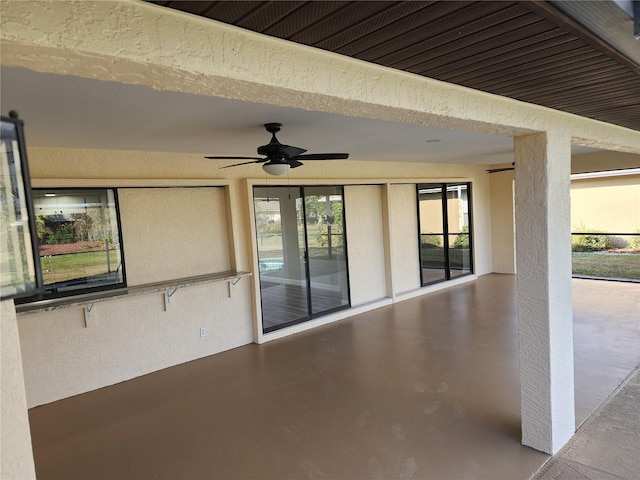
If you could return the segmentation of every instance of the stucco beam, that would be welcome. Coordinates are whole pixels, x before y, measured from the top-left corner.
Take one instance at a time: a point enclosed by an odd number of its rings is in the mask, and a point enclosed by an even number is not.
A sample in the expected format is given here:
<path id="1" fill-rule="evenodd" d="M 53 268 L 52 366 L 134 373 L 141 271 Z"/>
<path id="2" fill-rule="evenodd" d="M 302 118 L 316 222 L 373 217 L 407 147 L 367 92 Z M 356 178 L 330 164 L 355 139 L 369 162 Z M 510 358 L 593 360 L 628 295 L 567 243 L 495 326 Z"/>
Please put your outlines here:
<path id="1" fill-rule="evenodd" d="M 325 93 L 309 91 L 304 93 L 296 89 L 250 81 L 216 73 L 191 72 L 160 64 L 145 64 L 130 59 L 109 57 L 93 52 L 68 51 L 46 46 L 20 44 L 13 41 L 3 41 L 1 62 L 2 66 L 26 68 L 37 72 L 76 76 L 103 81 L 145 86 L 161 91 L 170 91 L 245 101 L 331 113 L 335 113 L 346 116 L 419 125 L 436 125 L 440 127 L 506 136 L 521 135 L 533 132 L 528 129 L 473 120 L 460 119 L 446 114 L 389 105 L 383 105 L 376 102 L 345 98 Z"/>
<path id="2" fill-rule="evenodd" d="M 131 0 L 109 1 L 3 1 L 0 33 L 2 40 L 2 64 L 28 68 L 40 71 L 144 85 L 154 88 L 230 98 L 360 117 L 438 126 L 495 134 L 516 136 L 549 129 L 564 129 L 571 136 L 590 142 L 604 141 L 619 150 L 640 153 L 640 132 L 489 94 L 356 60 L 332 53 L 239 29 L 217 22 L 150 4 Z"/>

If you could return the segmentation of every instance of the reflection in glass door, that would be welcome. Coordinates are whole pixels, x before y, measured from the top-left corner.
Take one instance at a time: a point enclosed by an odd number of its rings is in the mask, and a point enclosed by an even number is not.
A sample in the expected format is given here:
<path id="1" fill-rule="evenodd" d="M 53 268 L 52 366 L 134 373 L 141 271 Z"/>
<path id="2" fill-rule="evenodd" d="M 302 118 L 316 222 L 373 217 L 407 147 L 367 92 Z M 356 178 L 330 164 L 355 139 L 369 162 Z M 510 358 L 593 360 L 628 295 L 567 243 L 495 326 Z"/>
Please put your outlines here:
<path id="1" fill-rule="evenodd" d="M 342 187 L 306 187 L 305 192 L 305 206 L 307 225 L 308 255 L 308 271 L 311 294 L 311 313 L 316 314 L 333 310 L 349 305 L 346 257 L 344 245 Z"/>
<path id="2" fill-rule="evenodd" d="M 308 320 L 316 316 L 349 306 L 348 275 L 346 262 L 342 187 L 254 187 L 254 201 L 259 267 L 263 329 L 265 333 Z"/>

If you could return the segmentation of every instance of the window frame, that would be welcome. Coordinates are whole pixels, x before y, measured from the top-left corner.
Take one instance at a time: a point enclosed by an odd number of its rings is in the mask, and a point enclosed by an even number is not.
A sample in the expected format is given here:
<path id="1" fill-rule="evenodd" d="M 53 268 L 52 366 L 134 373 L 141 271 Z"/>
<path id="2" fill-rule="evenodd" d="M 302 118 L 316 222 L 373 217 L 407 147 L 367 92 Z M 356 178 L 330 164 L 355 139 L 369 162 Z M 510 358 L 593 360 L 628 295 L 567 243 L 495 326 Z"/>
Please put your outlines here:
<path id="1" fill-rule="evenodd" d="M 268 334 L 296 325 L 305 323 L 336 312 L 352 308 L 351 301 L 351 288 L 347 241 L 347 208 L 345 198 L 345 184 L 308 184 L 286 185 L 276 184 L 274 185 L 252 185 L 252 191 L 253 227 L 255 231 L 255 244 L 257 249 L 256 254 L 259 260 L 260 253 L 259 248 L 260 242 L 256 221 L 255 202 L 257 189 L 276 189 L 280 188 L 289 190 L 297 189 L 302 200 L 301 205 L 302 220 L 304 227 L 303 237 L 305 245 L 304 250 L 305 289 L 306 295 L 307 316 L 302 317 L 273 326 L 264 327 L 263 295 L 261 290 L 259 299 L 261 307 L 260 324 L 263 334 Z M 346 280 L 346 286 L 347 304 L 335 307 L 319 312 L 313 312 L 313 301 L 311 284 L 309 246 L 306 189 L 325 188 L 339 188 L 342 202 L 342 239 L 343 243 Z M 258 285 L 262 285 L 263 278 L 258 271 Z"/>
<path id="2" fill-rule="evenodd" d="M 120 282 L 100 284 L 60 291 L 51 291 L 52 285 L 60 285 L 64 282 L 57 282 L 52 284 L 48 284 L 43 281 L 42 288 L 40 292 L 34 295 L 20 299 L 16 304 L 29 303 L 45 300 L 49 300 L 82 295 L 93 293 L 126 288 L 127 286 L 126 266 L 118 192 L 117 187 L 54 187 L 50 188 L 42 187 L 32 188 L 31 196 L 34 202 L 34 224 L 37 213 L 35 210 L 35 204 L 36 192 L 45 192 L 58 194 L 65 193 L 72 195 L 76 192 L 81 192 L 94 191 L 103 195 L 107 195 L 109 190 L 113 192 L 113 207 L 115 210 L 116 226 L 118 237 L 121 275 L 122 279 Z M 38 255 L 38 264 L 42 270 L 42 256 Z M 37 231 L 33 231 L 37 240 Z M 38 239 L 38 253 L 39 251 L 40 243 Z"/>
<path id="3" fill-rule="evenodd" d="M 14 299 L 14 301 L 38 294 L 42 291 L 43 282 L 40 264 L 33 205 L 31 183 L 24 132 L 24 121 L 18 117 L 17 112 L 11 111 L 9 116 L 0 116 L 1 123 L 12 125 L 15 132 L 15 144 L 11 154 L 14 165 L 14 173 L 15 185 L 12 180 L 12 187 L 17 189 L 18 202 L 22 202 L 22 206 L 27 217 L 24 223 L 24 235 L 28 237 L 18 248 L 24 256 L 29 258 L 25 262 L 31 261 L 33 270 L 30 274 L 33 278 L 29 278 L 30 282 L 8 288 L 3 284 L 0 290 L 0 300 Z M 16 203 L 8 198 L 1 199 L 15 209 Z M 8 152 L 6 153 L 7 167 L 10 169 Z M 10 255 L 16 252 L 6 252 Z M 17 154 L 18 158 L 13 155 Z"/>
<path id="4" fill-rule="evenodd" d="M 472 197 L 472 182 L 428 182 L 416 184 L 416 198 L 418 230 L 418 255 L 421 286 L 427 286 L 439 283 L 451 281 L 453 279 L 473 275 L 475 270 L 473 253 L 474 237 Z M 442 235 L 443 241 L 444 269 L 444 278 L 430 281 L 425 281 L 424 274 L 422 252 L 422 236 L 420 202 L 420 190 L 430 186 L 441 188 L 442 232 L 433 235 Z M 466 186 L 467 192 L 468 228 L 468 232 L 457 232 L 456 236 L 462 233 L 467 233 L 469 241 L 469 271 L 455 276 L 451 276 L 451 261 L 449 241 L 450 235 L 454 235 L 449 231 L 448 192 L 448 188 L 461 185 Z"/>

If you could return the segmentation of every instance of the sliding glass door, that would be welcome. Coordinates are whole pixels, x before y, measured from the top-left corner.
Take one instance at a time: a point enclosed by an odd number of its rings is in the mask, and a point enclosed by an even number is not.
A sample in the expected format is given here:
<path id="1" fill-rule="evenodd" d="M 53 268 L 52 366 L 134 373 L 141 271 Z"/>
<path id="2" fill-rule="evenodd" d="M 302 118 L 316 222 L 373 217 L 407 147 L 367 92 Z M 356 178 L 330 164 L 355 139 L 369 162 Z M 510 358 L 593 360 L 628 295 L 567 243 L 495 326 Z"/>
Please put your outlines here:
<path id="1" fill-rule="evenodd" d="M 420 238 L 420 253 L 422 284 L 426 285 L 447 280 L 472 273 L 472 236 L 470 220 L 471 216 L 470 183 L 452 184 L 439 183 L 435 184 L 418 184 L 418 203 Z"/>
<path id="2" fill-rule="evenodd" d="M 265 333 L 305 321 L 326 313 L 350 307 L 345 243 L 342 187 L 324 186 L 320 187 L 254 187 L 254 201 L 259 267 L 263 329 Z"/>

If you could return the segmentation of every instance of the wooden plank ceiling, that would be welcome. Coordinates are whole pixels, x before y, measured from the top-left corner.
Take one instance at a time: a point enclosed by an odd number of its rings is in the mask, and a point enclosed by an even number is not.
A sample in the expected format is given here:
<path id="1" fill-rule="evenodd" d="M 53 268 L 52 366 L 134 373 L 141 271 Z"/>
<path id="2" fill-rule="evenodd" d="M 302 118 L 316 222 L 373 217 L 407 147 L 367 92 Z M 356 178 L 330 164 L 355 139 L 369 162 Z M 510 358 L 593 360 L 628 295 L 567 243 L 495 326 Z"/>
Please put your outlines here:
<path id="1" fill-rule="evenodd" d="M 481 1 L 165 1 L 154 3 L 261 33 L 424 76 L 640 130 L 640 66 L 615 50 L 591 33 L 545 2 Z"/>

